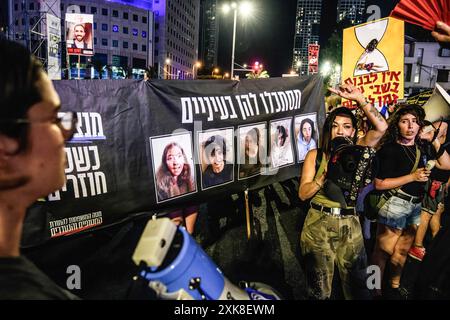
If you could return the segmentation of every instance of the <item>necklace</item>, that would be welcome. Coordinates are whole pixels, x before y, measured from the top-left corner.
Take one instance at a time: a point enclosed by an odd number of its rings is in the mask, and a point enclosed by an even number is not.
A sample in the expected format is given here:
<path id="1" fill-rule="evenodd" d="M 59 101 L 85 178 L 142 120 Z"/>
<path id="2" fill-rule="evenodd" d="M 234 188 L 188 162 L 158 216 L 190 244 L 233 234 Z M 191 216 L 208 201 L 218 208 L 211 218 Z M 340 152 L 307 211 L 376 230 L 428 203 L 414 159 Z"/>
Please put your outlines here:
<path id="1" fill-rule="evenodd" d="M 407 157 L 413 165 L 415 164 L 416 160 L 416 156 L 415 151 L 413 152 L 409 146 L 407 146 L 401 145 L 403 149 L 403 150 Z M 414 148 L 415 150 L 415 146 L 414 144 Z"/>

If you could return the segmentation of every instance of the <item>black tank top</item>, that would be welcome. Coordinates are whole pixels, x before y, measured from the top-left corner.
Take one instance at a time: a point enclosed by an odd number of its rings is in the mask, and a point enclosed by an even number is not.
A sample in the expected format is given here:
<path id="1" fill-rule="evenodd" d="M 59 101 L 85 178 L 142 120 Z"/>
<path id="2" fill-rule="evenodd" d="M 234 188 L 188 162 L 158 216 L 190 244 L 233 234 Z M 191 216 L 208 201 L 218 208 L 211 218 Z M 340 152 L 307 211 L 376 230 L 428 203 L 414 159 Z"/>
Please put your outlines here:
<path id="1" fill-rule="evenodd" d="M 436 180 L 443 182 L 447 182 L 450 176 L 450 170 L 442 170 L 435 167 L 432 171 L 431 175 L 431 179 Z M 444 144 L 445 145 L 446 143 L 445 149 L 450 156 L 450 121 L 448 120 L 444 120 L 444 121 L 447 125 L 447 131 L 446 138 Z"/>

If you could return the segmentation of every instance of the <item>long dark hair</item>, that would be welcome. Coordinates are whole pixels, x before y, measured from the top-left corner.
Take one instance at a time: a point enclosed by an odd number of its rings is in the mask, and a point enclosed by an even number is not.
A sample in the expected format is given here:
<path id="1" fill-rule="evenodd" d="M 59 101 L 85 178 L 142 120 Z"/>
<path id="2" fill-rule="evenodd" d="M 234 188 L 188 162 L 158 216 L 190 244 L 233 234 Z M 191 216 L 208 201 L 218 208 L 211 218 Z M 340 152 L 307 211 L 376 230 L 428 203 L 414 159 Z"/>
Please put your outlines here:
<path id="1" fill-rule="evenodd" d="M 331 136 L 332 126 L 337 116 L 347 117 L 351 119 L 352 125 L 355 130 L 355 134 L 351 139 L 355 145 L 357 141 L 357 120 L 354 114 L 348 108 L 344 107 L 340 107 L 333 110 L 327 117 L 324 123 L 323 129 L 322 140 L 320 145 L 323 152 L 327 155 L 329 155 L 331 150 Z"/>
<path id="2" fill-rule="evenodd" d="M 277 126 L 277 130 L 278 134 L 282 134 L 283 144 L 282 143 L 283 146 L 288 136 L 287 132 L 285 127 L 280 125 L 281 126 Z"/>
<path id="3" fill-rule="evenodd" d="M 26 124 L 18 124 L 8 120 L 22 119 L 27 118 L 27 113 L 30 107 L 42 100 L 37 84 L 41 78 L 43 70 L 41 64 L 26 48 L 19 44 L 8 40 L 0 40 L 0 61 L 4 61 L 0 78 L 0 133 L 13 138 L 17 138 L 19 142 L 19 148 L 18 152 L 26 148 L 28 127 Z"/>
<path id="4" fill-rule="evenodd" d="M 256 143 L 258 147 L 257 157 L 257 161 L 256 165 L 262 165 L 262 163 L 260 157 L 260 151 L 261 153 L 260 145 L 260 132 L 258 128 L 252 128 L 252 129 L 248 131 L 245 137 L 245 142 L 246 142 L 248 138 L 252 138 Z M 244 143 L 244 150 L 245 160 L 245 164 L 248 164 L 249 162 L 249 157 L 247 153 L 247 148 Z"/>
<path id="5" fill-rule="evenodd" d="M 177 185 L 181 186 L 186 183 L 189 192 L 194 190 L 194 183 L 191 175 L 192 171 L 183 148 L 179 144 L 175 142 L 170 142 L 165 148 L 162 155 L 162 159 L 161 164 L 156 174 L 157 181 L 157 185 L 158 189 L 164 191 L 166 194 L 171 195 L 170 188 L 170 184 L 172 175 L 167 165 L 167 154 L 173 147 L 177 147 L 181 150 L 183 155 L 184 161 L 183 169 L 181 173 L 177 178 Z"/>
<path id="6" fill-rule="evenodd" d="M 367 52 L 371 52 L 375 50 L 378 44 L 378 40 L 376 39 L 372 39 L 367 46 L 366 49 Z"/>
<path id="7" fill-rule="evenodd" d="M 397 141 L 400 135 L 398 125 L 401 117 L 407 114 L 411 114 L 416 117 L 420 128 L 421 128 L 425 125 L 424 121 L 425 117 L 425 113 L 424 109 L 420 106 L 415 104 L 400 104 L 396 109 L 396 111 L 389 117 L 388 122 L 388 128 L 386 132 L 381 141 L 381 145 L 388 143 Z M 420 144 L 419 134 L 417 134 L 414 140 Z"/>
<path id="8" fill-rule="evenodd" d="M 213 135 L 207 139 L 204 145 L 205 152 L 207 149 L 208 151 L 208 146 L 212 145 L 211 146 L 212 150 L 210 150 L 212 156 L 215 156 L 216 148 L 216 146 L 220 148 L 221 149 L 223 154 L 224 160 L 226 159 L 226 151 L 227 153 L 226 143 L 225 139 L 222 136 L 218 135 Z"/>
<path id="9" fill-rule="evenodd" d="M 302 120 L 300 124 L 300 129 L 299 133 L 301 138 L 303 139 L 304 138 L 303 135 L 302 130 L 305 123 L 306 123 L 310 124 L 312 132 L 311 133 L 311 139 L 316 140 L 316 133 L 314 123 L 311 119 L 307 118 L 306 118 Z"/>

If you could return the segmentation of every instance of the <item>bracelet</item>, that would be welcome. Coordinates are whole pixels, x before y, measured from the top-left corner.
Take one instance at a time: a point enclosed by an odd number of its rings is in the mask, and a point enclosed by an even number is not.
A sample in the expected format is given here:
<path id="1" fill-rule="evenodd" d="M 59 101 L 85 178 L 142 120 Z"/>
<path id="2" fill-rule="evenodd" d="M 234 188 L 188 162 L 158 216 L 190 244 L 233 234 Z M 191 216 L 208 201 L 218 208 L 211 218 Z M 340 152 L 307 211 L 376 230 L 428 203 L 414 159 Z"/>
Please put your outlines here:
<path id="1" fill-rule="evenodd" d="M 361 104 L 359 104 L 361 108 L 362 108 L 369 104 L 370 102 L 368 98 L 367 97 L 363 98 L 365 99 L 363 103 Z"/>
<path id="2" fill-rule="evenodd" d="M 321 185 L 315 178 L 313 181 L 319 188 L 320 189 L 324 186 L 322 185 Z"/>

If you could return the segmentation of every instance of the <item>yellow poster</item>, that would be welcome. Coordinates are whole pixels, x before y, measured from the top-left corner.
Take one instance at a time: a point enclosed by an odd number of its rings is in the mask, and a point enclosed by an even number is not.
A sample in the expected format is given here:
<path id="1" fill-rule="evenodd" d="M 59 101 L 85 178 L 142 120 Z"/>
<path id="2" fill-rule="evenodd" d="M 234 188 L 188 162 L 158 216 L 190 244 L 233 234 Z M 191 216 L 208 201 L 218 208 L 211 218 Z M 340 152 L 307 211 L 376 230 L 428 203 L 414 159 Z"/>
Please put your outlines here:
<path id="1" fill-rule="evenodd" d="M 404 89 L 404 22 L 393 18 L 385 18 L 348 28 L 343 30 L 343 51 L 342 78 L 343 82 L 352 84 L 360 89 L 371 102 L 379 108 L 395 103 L 399 99 L 403 99 Z M 352 101 L 344 101 L 343 106 L 352 107 Z M 353 107 L 356 107 L 355 102 Z"/>

